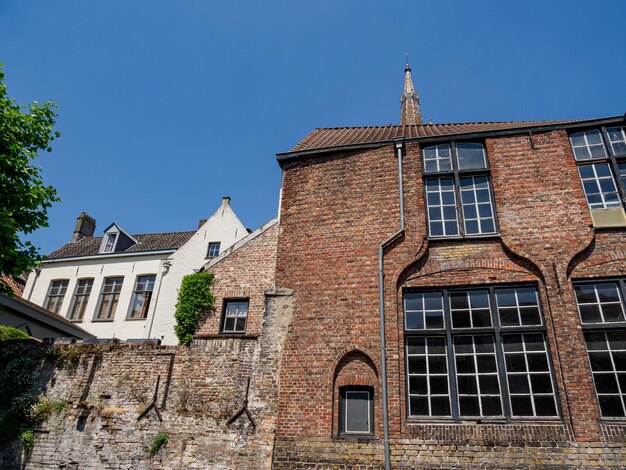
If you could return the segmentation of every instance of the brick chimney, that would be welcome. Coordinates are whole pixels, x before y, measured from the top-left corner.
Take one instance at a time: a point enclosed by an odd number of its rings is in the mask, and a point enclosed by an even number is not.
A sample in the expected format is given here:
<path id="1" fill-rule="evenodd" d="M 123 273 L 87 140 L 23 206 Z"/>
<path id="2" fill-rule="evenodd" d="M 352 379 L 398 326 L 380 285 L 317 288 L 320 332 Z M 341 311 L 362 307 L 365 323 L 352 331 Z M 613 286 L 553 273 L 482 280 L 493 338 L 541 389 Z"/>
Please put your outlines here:
<path id="1" fill-rule="evenodd" d="M 228 196 L 224 196 L 223 199 L 222 205 L 229 206 L 230 204 L 231 198 Z"/>
<path id="2" fill-rule="evenodd" d="M 71 241 L 72 242 L 76 242 L 85 237 L 89 237 L 93 236 L 95 230 L 96 224 L 96 220 L 84 212 L 82 212 L 78 217 L 76 223 Z"/>

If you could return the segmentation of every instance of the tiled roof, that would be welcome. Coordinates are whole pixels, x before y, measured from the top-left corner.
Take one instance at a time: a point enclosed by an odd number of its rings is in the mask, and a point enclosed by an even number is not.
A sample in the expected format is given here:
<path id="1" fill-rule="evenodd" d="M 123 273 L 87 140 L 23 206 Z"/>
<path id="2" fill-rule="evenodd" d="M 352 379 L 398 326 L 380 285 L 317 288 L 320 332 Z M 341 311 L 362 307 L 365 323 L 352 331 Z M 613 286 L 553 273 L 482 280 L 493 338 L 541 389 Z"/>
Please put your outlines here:
<path id="1" fill-rule="evenodd" d="M 577 121 L 571 120 L 561 120 L 559 121 L 534 121 L 500 122 L 453 123 L 445 124 L 431 124 L 404 126 L 392 125 L 386 126 L 362 127 L 317 128 L 313 131 L 287 153 L 293 153 L 319 149 L 388 141 L 398 138 L 416 138 L 435 137 L 480 132 L 496 131 L 539 126 L 567 124 Z"/>
<path id="2" fill-rule="evenodd" d="M 53 321 L 59 322 L 70 328 L 69 333 L 73 330 L 77 330 L 83 333 L 79 336 L 86 338 L 93 337 L 93 335 L 87 332 L 74 323 L 61 316 L 50 311 L 26 299 L 17 296 L 13 297 L 9 297 L 0 293 L 0 304 L 5 305 L 10 305 L 12 301 L 21 304 L 29 309 L 45 315 L 44 317 L 39 316 L 39 319 L 46 319 L 47 316 Z"/>
<path id="3" fill-rule="evenodd" d="M 182 232 L 171 232 L 144 234 L 135 234 L 131 235 L 139 242 L 125 251 L 124 253 L 132 253 L 173 249 L 177 249 L 191 238 L 195 231 L 184 231 Z M 102 237 L 86 237 L 76 242 L 66 244 L 60 248 L 48 255 L 46 259 L 54 259 L 83 256 L 98 255 Z"/>
<path id="4" fill-rule="evenodd" d="M 0 276 L 2 279 L 9 287 L 12 290 L 16 297 L 21 297 L 25 285 L 25 281 L 18 279 L 14 279 L 13 277 L 5 275 L 6 274 L 1 274 Z"/>

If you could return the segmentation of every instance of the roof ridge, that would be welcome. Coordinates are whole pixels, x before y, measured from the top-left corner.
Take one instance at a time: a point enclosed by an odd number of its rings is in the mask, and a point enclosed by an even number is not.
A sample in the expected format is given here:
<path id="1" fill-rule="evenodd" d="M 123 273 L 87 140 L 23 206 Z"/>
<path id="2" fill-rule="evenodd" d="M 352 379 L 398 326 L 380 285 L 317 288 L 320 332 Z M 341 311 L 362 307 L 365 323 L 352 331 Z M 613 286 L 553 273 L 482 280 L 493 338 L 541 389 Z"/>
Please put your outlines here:
<path id="1" fill-rule="evenodd" d="M 400 128 L 423 127 L 435 126 L 458 125 L 481 124 L 514 124 L 537 123 L 553 123 L 572 122 L 585 121 L 590 119 L 555 119 L 551 120 L 537 120 L 515 121 L 471 121 L 457 122 L 435 123 L 428 123 L 420 125 L 401 125 L 395 124 L 363 126 L 348 126 L 326 127 L 319 127 L 314 129 L 314 131 L 323 130 L 359 129 L 393 128 Z"/>

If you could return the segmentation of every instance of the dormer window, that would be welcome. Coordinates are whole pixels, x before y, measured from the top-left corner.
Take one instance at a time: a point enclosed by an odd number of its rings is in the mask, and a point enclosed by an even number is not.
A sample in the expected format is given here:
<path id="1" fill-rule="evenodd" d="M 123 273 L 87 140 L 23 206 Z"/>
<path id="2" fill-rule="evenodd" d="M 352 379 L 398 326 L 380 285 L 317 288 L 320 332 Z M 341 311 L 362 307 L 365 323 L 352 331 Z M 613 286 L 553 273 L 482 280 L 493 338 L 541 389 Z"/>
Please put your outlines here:
<path id="1" fill-rule="evenodd" d="M 109 233 L 111 234 L 106 234 L 104 243 L 101 251 L 104 253 L 110 253 L 114 251 L 115 243 L 116 243 L 118 234 L 116 233 Z"/>
<path id="2" fill-rule="evenodd" d="M 104 254 L 124 252 L 139 242 L 136 239 L 121 228 L 118 224 L 113 223 L 104 231 L 104 235 L 100 246 L 99 253 Z"/>

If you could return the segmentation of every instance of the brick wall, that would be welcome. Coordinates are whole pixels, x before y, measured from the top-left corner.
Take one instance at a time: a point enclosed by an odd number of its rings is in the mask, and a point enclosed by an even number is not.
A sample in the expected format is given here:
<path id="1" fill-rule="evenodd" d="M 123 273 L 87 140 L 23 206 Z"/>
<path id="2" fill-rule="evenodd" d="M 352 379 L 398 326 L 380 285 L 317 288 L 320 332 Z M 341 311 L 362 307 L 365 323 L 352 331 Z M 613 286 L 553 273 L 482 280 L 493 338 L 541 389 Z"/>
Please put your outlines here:
<path id="1" fill-rule="evenodd" d="M 600 418 L 571 282 L 572 277 L 594 277 L 625 272 L 623 230 L 594 231 L 565 130 L 526 135 L 486 139 L 500 236 L 482 239 L 434 241 L 427 238 L 419 144 L 405 144 L 404 176 L 406 231 L 385 252 L 385 301 L 390 435 L 395 444 L 393 460 L 398 466 L 451 467 L 485 462 L 497 468 L 516 464 L 507 451 L 510 445 L 522 464 L 532 466 L 534 458 L 546 465 L 570 465 L 561 453 L 573 454 L 571 465 L 614 465 L 622 458 L 624 423 L 604 423 Z M 285 164 L 276 284 L 294 290 L 294 317 L 285 348 L 279 402 L 275 462 L 277 466 L 361 465 L 374 468 L 381 463 L 381 404 L 376 399 L 375 441 L 355 442 L 335 436 L 337 388 L 333 381 L 337 363 L 357 350 L 373 362 L 373 372 L 380 375 L 379 358 L 377 246 L 397 229 L 399 217 L 397 165 L 392 145 L 368 150 L 330 153 Z M 538 287 L 562 417 L 558 423 L 526 422 L 503 424 L 412 422 L 406 415 L 402 291 L 408 287 L 495 285 L 511 282 L 531 282 Z M 455 450 L 456 460 L 448 455 L 451 443 L 463 444 L 463 451 Z M 553 447 L 565 450 L 553 454 Z M 303 408 L 315 413 L 301 414 Z"/>
<path id="2" fill-rule="evenodd" d="M 204 338 L 220 336 L 221 321 L 223 312 L 224 300 L 233 299 L 249 299 L 249 310 L 245 336 L 255 336 L 259 334 L 265 308 L 265 291 L 273 289 L 277 242 L 279 225 L 277 221 L 273 221 L 266 226 L 258 233 L 251 234 L 249 239 L 242 240 L 240 248 L 236 244 L 232 252 L 228 252 L 214 264 L 209 265 L 208 270 L 214 273 L 215 277 L 213 292 L 215 296 L 215 302 L 213 310 L 203 320 L 196 333 L 196 338 Z"/>
<path id="3" fill-rule="evenodd" d="M 48 469 L 53 468 L 78 469 L 190 469 L 271 468 L 277 401 L 277 377 L 284 338 L 291 314 L 291 298 L 286 292 L 271 292 L 266 297 L 266 310 L 272 313 L 264 317 L 256 338 L 216 338 L 197 341 L 193 347 L 103 346 L 72 346 L 81 354 L 77 368 L 61 368 L 60 364 L 44 365 L 36 373 L 39 389 L 51 398 L 67 400 L 68 404 L 61 413 L 56 413 L 36 430 L 36 441 L 31 455 L 27 457 L 21 454 L 18 443 L 0 446 L 0 468 Z M 165 432 L 170 436 L 167 445 L 154 457 L 149 457 L 147 449 L 158 432 Z M 156 402 L 164 421 L 160 421 L 153 409 L 142 420 L 137 418 L 151 401 L 159 375 L 160 384 Z M 248 379 L 250 383 L 248 408 L 256 424 L 256 429 L 245 414 L 229 425 L 229 421 L 244 404 Z"/>

